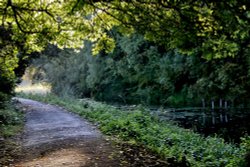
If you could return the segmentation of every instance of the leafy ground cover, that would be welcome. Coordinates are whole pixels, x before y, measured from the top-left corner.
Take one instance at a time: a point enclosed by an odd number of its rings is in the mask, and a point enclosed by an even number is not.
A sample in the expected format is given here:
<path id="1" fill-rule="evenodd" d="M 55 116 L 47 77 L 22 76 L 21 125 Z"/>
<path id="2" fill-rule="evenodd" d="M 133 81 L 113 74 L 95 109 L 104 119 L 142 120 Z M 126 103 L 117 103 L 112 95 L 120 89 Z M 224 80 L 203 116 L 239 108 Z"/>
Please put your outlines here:
<path id="1" fill-rule="evenodd" d="M 22 130 L 23 126 L 23 121 L 24 121 L 22 112 L 21 112 L 15 108 L 14 109 L 14 104 L 7 104 L 6 104 L 4 108 L 0 109 L 0 166 L 4 166 L 9 163 L 13 161 L 15 156 L 19 153 L 19 148 L 17 140 L 13 137 L 16 135 Z M 15 105 L 19 105 L 17 104 L 15 104 Z"/>
<path id="2" fill-rule="evenodd" d="M 22 129 L 23 120 L 23 116 L 21 112 L 17 111 L 17 110 L 10 106 L 5 109 L 0 109 L 0 136 L 3 137 L 10 137 L 14 135 Z"/>
<path id="3" fill-rule="evenodd" d="M 27 97 L 37 100 L 59 105 L 88 119 L 98 125 L 102 132 L 108 135 L 112 135 L 133 146 L 132 149 L 146 148 L 169 163 L 175 166 L 195 166 L 199 167 L 218 166 L 234 167 L 247 166 L 247 163 L 245 159 L 247 156 L 247 151 L 249 147 L 249 141 L 246 137 L 241 145 L 235 145 L 231 143 L 226 143 L 223 139 L 214 137 L 208 137 L 206 138 L 201 135 L 194 133 L 193 131 L 184 129 L 177 126 L 172 123 L 161 122 L 158 118 L 150 115 L 148 111 L 142 108 L 139 108 L 133 111 L 122 111 L 105 104 L 83 99 L 82 100 L 61 98 L 51 95 L 44 96 L 30 95 Z"/>

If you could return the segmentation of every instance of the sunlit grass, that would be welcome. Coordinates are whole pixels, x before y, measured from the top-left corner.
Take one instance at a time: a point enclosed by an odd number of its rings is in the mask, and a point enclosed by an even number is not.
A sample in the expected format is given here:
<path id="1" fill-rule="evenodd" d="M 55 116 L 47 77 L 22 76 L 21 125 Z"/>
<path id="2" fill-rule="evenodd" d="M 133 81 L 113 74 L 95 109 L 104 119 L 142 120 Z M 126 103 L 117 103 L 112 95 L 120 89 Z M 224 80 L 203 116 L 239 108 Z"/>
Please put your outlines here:
<path id="1" fill-rule="evenodd" d="M 22 93 L 20 92 L 31 94 L 29 93 L 34 94 L 45 94 L 50 93 L 51 88 L 50 85 L 46 84 L 41 84 L 42 83 L 38 84 L 26 84 L 22 85 L 22 84 L 17 86 L 15 90 L 16 93 Z"/>

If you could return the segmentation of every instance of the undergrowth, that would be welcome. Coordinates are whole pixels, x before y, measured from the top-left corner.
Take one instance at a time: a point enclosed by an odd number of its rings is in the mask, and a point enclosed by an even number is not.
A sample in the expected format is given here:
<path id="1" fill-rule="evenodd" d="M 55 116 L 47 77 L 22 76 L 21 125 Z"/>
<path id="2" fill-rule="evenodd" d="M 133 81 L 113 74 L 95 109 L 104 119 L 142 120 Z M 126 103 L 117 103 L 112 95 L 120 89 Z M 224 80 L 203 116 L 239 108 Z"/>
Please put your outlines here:
<path id="1" fill-rule="evenodd" d="M 173 164 L 184 164 L 181 166 L 208 167 L 240 167 L 247 166 L 245 160 L 246 152 L 250 147 L 249 140 L 245 140 L 244 144 L 237 146 L 230 143 L 226 143 L 223 139 L 214 137 L 208 137 L 206 138 L 192 131 L 181 128 L 171 123 L 161 121 L 155 117 L 151 116 L 148 111 L 142 108 L 131 111 L 122 111 L 108 105 L 102 103 L 94 102 L 90 100 L 77 100 L 57 97 L 52 95 L 42 96 L 30 95 L 27 97 L 37 100 L 59 105 L 88 119 L 97 124 L 102 132 L 108 135 L 115 136 L 129 143 L 136 145 L 141 145 L 154 152 L 164 159 Z"/>
<path id="2" fill-rule="evenodd" d="M 19 145 L 13 137 L 22 131 L 24 119 L 23 118 L 23 113 L 18 109 L 13 106 L 18 104 L 14 103 L 16 104 L 11 104 L 7 101 L 4 106 L 0 110 L 0 166 L 7 166 L 12 163 L 19 152 Z"/>
<path id="3" fill-rule="evenodd" d="M 12 105 L 14 104 L 7 104 L 5 107 L 0 109 L 0 137 L 4 137 L 3 138 L 12 136 L 14 135 L 22 129 L 23 121 L 23 116 L 22 112 L 21 112 Z"/>

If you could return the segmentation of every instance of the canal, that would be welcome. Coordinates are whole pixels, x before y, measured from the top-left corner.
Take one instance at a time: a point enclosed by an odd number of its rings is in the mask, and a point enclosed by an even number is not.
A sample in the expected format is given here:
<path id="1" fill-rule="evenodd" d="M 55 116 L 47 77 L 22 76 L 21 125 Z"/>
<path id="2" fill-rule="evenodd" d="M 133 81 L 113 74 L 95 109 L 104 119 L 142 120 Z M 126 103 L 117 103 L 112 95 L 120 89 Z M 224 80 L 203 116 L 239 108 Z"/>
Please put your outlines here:
<path id="1" fill-rule="evenodd" d="M 188 110 L 178 110 L 166 111 L 159 114 L 160 119 L 165 120 L 171 120 L 175 122 L 180 126 L 188 129 L 192 129 L 193 131 L 197 132 L 206 136 L 215 136 L 223 138 L 228 142 L 238 143 L 240 142 L 240 138 L 250 134 L 250 109 L 230 109 L 224 110 L 216 109 L 214 110 L 194 110 L 196 111 Z"/>

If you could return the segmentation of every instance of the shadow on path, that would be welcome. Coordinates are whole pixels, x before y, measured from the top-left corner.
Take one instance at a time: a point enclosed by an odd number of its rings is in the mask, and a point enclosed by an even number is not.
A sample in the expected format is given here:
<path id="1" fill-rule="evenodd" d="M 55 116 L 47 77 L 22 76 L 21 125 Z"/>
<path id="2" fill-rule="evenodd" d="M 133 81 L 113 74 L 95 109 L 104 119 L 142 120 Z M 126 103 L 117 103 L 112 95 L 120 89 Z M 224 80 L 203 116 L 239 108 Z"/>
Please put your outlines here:
<path id="1" fill-rule="evenodd" d="M 109 167 L 115 167 L 120 166 L 119 158 L 117 158 L 118 152 L 115 147 L 112 146 L 108 140 L 103 137 L 99 131 L 95 127 L 85 120 L 76 115 L 69 112 L 59 107 L 54 106 L 27 99 L 17 98 L 17 99 L 25 109 L 25 115 L 26 121 L 24 131 L 21 142 L 22 150 L 21 156 L 19 157 L 19 161 L 10 166 L 21 167 L 61 167 L 65 166 L 70 167 Z"/>

